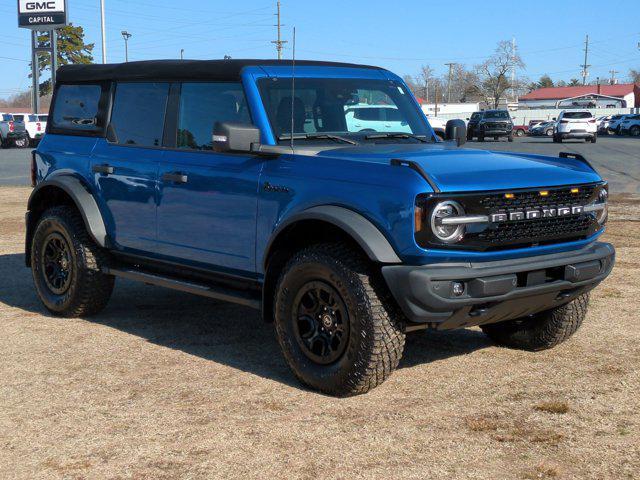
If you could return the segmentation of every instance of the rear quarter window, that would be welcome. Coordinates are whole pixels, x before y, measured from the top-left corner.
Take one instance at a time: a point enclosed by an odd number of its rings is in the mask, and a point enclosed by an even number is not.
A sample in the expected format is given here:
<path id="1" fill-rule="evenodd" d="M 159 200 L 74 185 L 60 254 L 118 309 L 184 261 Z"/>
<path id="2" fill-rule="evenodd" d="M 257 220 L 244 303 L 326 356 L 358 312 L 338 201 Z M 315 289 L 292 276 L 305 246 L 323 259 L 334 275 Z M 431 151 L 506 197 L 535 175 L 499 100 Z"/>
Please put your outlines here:
<path id="1" fill-rule="evenodd" d="M 52 130 L 58 130 L 58 133 L 83 134 L 100 133 L 103 128 L 101 120 L 100 109 L 101 99 L 103 94 L 104 86 L 97 84 L 83 84 L 81 85 L 60 85 L 57 90 L 52 115 L 51 126 Z"/>

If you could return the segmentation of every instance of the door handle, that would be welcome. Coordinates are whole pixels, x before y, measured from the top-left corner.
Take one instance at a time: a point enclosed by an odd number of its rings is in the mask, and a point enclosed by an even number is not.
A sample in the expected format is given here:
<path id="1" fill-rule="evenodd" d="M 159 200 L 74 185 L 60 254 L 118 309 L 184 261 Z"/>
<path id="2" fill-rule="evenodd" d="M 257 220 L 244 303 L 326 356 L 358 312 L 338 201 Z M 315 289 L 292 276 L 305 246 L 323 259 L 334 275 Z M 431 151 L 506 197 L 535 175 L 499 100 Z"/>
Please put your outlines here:
<path id="1" fill-rule="evenodd" d="M 184 184 L 188 182 L 188 177 L 186 174 L 178 172 L 174 172 L 170 173 L 165 173 L 161 176 L 163 181 L 177 183 Z"/>
<path id="2" fill-rule="evenodd" d="M 103 164 L 99 165 L 93 165 L 92 168 L 92 172 L 106 175 L 113 174 L 114 172 L 114 167 L 111 166 L 107 164 Z"/>

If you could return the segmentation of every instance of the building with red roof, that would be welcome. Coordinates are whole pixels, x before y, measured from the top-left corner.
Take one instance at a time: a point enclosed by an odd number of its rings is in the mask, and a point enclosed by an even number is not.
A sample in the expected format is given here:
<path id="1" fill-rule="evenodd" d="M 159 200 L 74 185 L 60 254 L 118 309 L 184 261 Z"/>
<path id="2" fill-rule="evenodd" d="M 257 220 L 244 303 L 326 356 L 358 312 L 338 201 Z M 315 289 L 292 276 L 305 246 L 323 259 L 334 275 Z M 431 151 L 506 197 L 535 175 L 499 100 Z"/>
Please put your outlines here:
<path id="1" fill-rule="evenodd" d="M 600 85 L 593 85 L 539 88 L 519 97 L 519 108 L 532 108 L 629 108 L 640 107 L 640 85 L 632 83 L 628 84 Z"/>

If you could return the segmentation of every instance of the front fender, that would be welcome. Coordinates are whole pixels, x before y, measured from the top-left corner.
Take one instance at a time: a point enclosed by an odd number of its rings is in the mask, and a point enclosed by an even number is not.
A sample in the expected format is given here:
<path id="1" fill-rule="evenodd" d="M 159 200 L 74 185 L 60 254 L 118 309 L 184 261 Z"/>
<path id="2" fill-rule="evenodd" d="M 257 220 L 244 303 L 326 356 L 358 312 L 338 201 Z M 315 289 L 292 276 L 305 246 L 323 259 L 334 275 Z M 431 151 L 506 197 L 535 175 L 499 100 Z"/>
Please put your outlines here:
<path id="1" fill-rule="evenodd" d="M 381 263 L 390 264 L 403 263 L 387 239 L 374 224 L 360 214 L 346 208 L 333 205 L 323 205 L 309 208 L 291 215 L 281 222 L 273 233 L 265 251 L 263 264 L 266 272 L 266 264 L 271 247 L 281 232 L 294 223 L 305 220 L 318 220 L 333 224 L 344 231 L 357 242 L 371 260 Z"/>

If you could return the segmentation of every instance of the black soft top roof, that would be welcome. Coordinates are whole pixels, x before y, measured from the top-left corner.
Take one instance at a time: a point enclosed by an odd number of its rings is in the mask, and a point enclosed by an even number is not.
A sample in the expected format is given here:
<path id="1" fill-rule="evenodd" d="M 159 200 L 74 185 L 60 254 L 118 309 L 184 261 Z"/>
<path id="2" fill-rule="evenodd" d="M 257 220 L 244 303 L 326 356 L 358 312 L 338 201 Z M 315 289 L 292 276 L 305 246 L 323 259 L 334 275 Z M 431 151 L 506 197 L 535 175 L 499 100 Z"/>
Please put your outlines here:
<path id="1" fill-rule="evenodd" d="M 73 64 L 60 67 L 57 72 L 57 82 L 77 82 L 115 80 L 165 79 L 200 79 L 223 80 L 238 80 L 242 69 L 247 66 L 292 66 L 292 60 L 265 60 L 255 59 L 249 60 L 232 59 L 228 60 L 160 60 L 142 61 L 114 64 Z M 345 63 L 302 60 L 296 60 L 296 66 L 316 66 L 379 69 L 379 67 Z"/>

